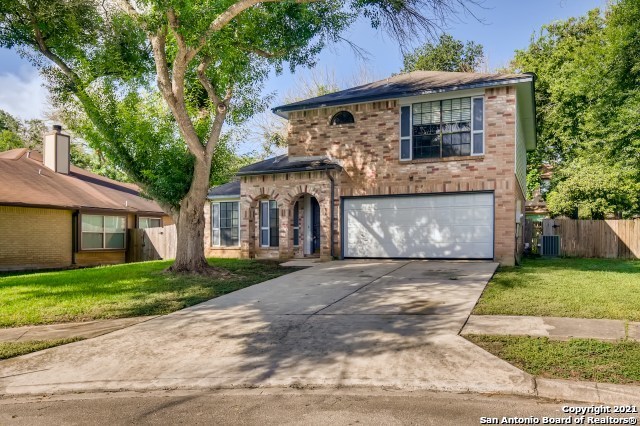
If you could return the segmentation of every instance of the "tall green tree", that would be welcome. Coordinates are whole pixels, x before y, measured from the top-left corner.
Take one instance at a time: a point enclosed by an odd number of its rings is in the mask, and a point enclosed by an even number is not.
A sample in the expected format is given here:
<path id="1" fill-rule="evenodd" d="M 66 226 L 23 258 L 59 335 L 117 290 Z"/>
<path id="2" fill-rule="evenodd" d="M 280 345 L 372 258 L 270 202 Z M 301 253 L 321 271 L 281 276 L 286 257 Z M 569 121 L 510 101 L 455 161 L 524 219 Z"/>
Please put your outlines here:
<path id="1" fill-rule="evenodd" d="M 14 117 L 5 111 L 0 110 L 0 152 L 12 149 L 25 147 L 31 149 L 41 149 L 43 137 L 46 127 L 43 121 L 38 119 L 20 120 Z"/>
<path id="2" fill-rule="evenodd" d="M 548 197 L 550 211 L 556 215 L 578 216 L 578 212 L 585 212 L 595 218 L 611 215 L 626 217 L 640 214 L 640 207 L 633 191 L 639 191 L 640 173 L 640 3 L 633 0 L 618 0 L 604 13 L 596 9 L 583 16 L 557 22 L 544 26 L 539 34 L 534 35 L 528 49 L 517 51 L 512 65 L 514 71 L 525 71 L 537 73 L 536 96 L 538 131 L 538 148 L 528 157 L 529 179 L 535 179 L 537 169 L 543 164 L 553 164 L 555 176 Z M 618 190 L 608 191 L 612 181 Z"/>
<path id="3" fill-rule="evenodd" d="M 403 42 L 407 34 L 432 30 L 435 20 L 474 0 L 351 0 L 347 2 L 312 0 L 0 0 L 0 46 L 17 49 L 32 59 L 48 79 L 55 102 L 75 110 L 87 119 L 77 119 L 77 130 L 153 197 L 176 222 L 178 235 L 176 259 L 170 270 L 180 272 L 208 272 L 208 265 L 204 256 L 204 217 L 203 204 L 209 185 L 213 160 L 225 123 L 238 124 L 266 105 L 259 95 L 262 84 L 270 71 L 313 65 L 319 52 L 329 43 L 340 40 L 342 32 L 360 16 L 368 18 L 373 26 L 388 29 Z"/>
<path id="4" fill-rule="evenodd" d="M 432 71 L 465 72 L 474 72 L 478 70 L 483 60 L 484 56 L 483 46 L 472 41 L 465 42 L 455 39 L 450 34 L 442 34 L 437 43 L 428 42 L 409 53 L 404 54 L 402 72 L 410 72 L 419 70 Z"/>

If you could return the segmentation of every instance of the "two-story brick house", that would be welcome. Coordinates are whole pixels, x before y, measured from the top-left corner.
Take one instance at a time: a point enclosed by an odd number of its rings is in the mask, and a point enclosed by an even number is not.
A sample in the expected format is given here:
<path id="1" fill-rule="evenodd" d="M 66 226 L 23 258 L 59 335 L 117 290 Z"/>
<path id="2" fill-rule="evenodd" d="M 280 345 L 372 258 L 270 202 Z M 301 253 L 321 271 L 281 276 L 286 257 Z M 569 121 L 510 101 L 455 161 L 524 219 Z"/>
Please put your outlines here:
<path id="1" fill-rule="evenodd" d="M 494 259 L 504 264 L 515 263 L 523 249 L 522 236 L 526 178 L 526 151 L 535 148 L 534 76 L 527 74 L 486 74 L 419 71 L 275 108 L 273 112 L 289 120 L 288 154 L 247 166 L 238 172 L 238 181 L 211 189 L 206 206 L 207 217 L 206 248 L 211 256 L 266 257 L 287 258 L 318 255 L 322 258 L 397 258 Z"/>

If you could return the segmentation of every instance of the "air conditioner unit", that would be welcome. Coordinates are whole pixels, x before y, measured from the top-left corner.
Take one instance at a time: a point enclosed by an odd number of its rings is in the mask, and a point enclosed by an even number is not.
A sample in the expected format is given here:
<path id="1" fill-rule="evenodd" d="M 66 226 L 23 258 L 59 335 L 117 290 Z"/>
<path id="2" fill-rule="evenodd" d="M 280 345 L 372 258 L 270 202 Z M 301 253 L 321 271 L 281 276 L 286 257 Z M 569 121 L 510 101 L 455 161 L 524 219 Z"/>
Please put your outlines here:
<path id="1" fill-rule="evenodd" d="M 547 235 L 543 235 L 542 237 L 541 256 L 554 257 L 560 256 L 560 236 L 556 235 L 551 236 Z"/>

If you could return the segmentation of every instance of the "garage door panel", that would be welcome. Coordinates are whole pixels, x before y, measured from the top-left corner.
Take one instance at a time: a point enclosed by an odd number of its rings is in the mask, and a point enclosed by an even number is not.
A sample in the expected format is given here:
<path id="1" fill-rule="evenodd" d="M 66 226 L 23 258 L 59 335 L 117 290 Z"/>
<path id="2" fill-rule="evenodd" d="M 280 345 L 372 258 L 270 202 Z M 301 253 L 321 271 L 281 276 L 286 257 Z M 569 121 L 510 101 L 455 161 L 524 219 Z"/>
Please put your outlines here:
<path id="1" fill-rule="evenodd" d="M 471 206 L 476 207 L 480 206 L 493 207 L 493 199 L 492 194 L 484 193 L 479 194 L 469 194 L 449 196 L 422 196 L 414 197 L 410 196 L 394 197 L 365 198 L 361 199 L 349 199 L 350 210 L 356 210 L 371 211 L 383 209 L 407 209 L 411 210 L 417 208 L 463 207 L 467 207 Z"/>
<path id="2" fill-rule="evenodd" d="M 349 219 L 355 220 L 362 224 L 378 230 L 394 226 L 418 228 L 421 227 L 444 227 L 453 225 L 462 227 L 467 226 L 478 226 L 478 224 L 482 224 L 485 219 L 492 216 L 492 208 L 481 207 L 479 208 L 450 208 L 446 210 L 440 209 L 419 209 L 420 214 L 416 214 L 418 208 L 410 210 L 406 209 L 401 210 L 381 209 L 374 213 L 365 213 L 361 211 L 349 211 L 348 214 Z"/>
<path id="3" fill-rule="evenodd" d="M 410 209 L 395 209 L 383 208 L 373 211 L 368 212 L 361 210 L 349 211 L 347 215 L 361 222 L 377 226 L 383 223 L 387 226 L 402 226 L 405 224 L 426 226 L 432 224 L 443 226 L 452 224 L 457 225 L 465 225 L 470 222 L 475 223 L 491 216 L 493 211 L 491 207 L 459 207 L 438 208 L 423 208 L 417 207 Z M 416 212 L 419 208 L 421 214 L 417 217 Z"/>
<path id="4" fill-rule="evenodd" d="M 345 257 L 396 257 L 419 258 L 493 258 L 493 194 L 488 193 L 468 194 L 366 198 L 344 199 L 344 215 L 343 240 Z"/>
<path id="5" fill-rule="evenodd" d="M 491 240 L 493 231 L 491 227 L 486 226 L 480 227 L 469 226 L 466 230 L 459 227 L 454 231 L 444 228 L 438 228 L 433 226 L 427 227 L 407 227 L 393 226 L 379 232 L 376 232 L 376 236 L 380 238 L 382 243 L 387 238 L 392 238 L 400 242 L 413 238 L 418 240 L 432 243 L 447 242 L 456 242 L 460 243 L 467 242 L 486 242 Z"/>

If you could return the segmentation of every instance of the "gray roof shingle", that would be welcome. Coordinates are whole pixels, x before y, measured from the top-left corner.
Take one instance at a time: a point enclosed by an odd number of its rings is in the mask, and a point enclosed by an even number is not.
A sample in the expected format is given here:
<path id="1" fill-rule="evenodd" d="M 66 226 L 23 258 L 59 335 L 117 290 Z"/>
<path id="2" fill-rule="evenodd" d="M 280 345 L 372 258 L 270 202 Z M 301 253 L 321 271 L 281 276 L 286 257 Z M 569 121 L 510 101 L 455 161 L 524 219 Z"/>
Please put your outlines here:
<path id="1" fill-rule="evenodd" d="M 306 158 L 302 157 L 290 159 L 286 154 L 255 163 L 241 168 L 237 174 L 238 176 L 247 175 L 253 175 L 277 173 L 298 172 L 322 170 L 335 169 L 341 169 L 340 164 L 328 158 Z"/>
<path id="2" fill-rule="evenodd" d="M 288 111 L 292 111 L 381 100 L 432 93 L 457 90 L 533 81 L 533 74 L 498 74 L 427 71 L 416 71 L 409 73 L 401 74 L 385 79 L 325 95 L 273 108 L 273 112 L 282 116 L 286 116 Z"/>
<path id="3" fill-rule="evenodd" d="M 211 188 L 208 192 L 207 198 L 225 198 L 240 197 L 240 180 L 233 180 L 233 181 Z"/>

